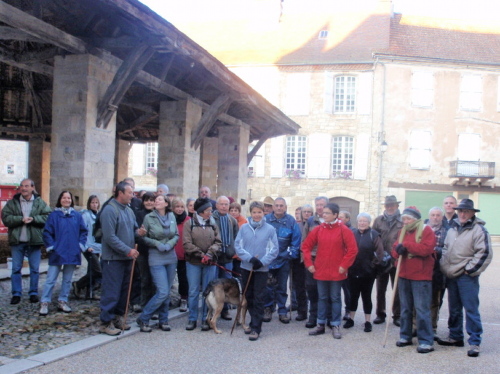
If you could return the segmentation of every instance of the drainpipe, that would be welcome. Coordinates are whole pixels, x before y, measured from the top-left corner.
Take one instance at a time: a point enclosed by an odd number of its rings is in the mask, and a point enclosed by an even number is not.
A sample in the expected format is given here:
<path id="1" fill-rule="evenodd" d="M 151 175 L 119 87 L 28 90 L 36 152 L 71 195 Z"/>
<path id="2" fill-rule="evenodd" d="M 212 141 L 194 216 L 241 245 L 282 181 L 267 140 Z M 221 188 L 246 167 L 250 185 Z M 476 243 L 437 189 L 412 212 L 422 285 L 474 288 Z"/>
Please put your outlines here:
<path id="1" fill-rule="evenodd" d="M 386 68 L 385 63 L 379 61 L 378 57 L 374 65 L 381 64 L 383 68 L 383 75 L 382 98 L 381 119 L 379 136 L 378 137 L 379 161 L 378 185 L 377 202 L 377 215 L 380 215 L 381 206 L 380 203 L 382 199 L 382 188 L 383 166 L 383 158 L 387 144 L 385 141 L 385 107 L 386 85 Z M 386 147 L 382 147 L 383 144 Z"/>

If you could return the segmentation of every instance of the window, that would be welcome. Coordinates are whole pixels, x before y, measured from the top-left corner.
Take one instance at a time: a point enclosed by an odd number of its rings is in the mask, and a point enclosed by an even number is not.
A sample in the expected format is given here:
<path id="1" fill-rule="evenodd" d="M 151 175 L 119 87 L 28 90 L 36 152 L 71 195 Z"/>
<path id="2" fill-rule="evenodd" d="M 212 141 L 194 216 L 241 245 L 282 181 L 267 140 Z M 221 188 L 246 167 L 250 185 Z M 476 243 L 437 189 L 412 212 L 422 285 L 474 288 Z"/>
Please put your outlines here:
<path id="1" fill-rule="evenodd" d="M 328 38 L 328 32 L 329 34 L 328 30 L 322 30 L 319 32 L 318 39 L 323 40 Z"/>
<path id="2" fill-rule="evenodd" d="M 412 84 L 411 101 L 413 106 L 420 107 L 425 107 L 427 108 L 432 107 L 434 96 L 434 81 L 432 72 L 420 71 L 415 71 L 412 75 Z"/>
<path id="3" fill-rule="evenodd" d="M 147 170 L 151 168 L 157 169 L 158 155 L 158 144 L 159 143 L 156 142 L 152 143 L 147 143 L 146 146 L 146 170 Z"/>
<path id="4" fill-rule="evenodd" d="M 334 113 L 351 113 L 355 111 L 356 85 L 356 78 L 352 76 L 339 76 L 335 78 L 334 95 Z"/>
<path id="5" fill-rule="evenodd" d="M 292 136 L 287 138 L 286 145 L 286 160 L 285 164 L 286 168 L 286 173 L 290 173 L 292 171 L 300 171 L 301 174 L 304 174 L 305 170 L 306 158 L 306 136 Z"/>
<path id="6" fill-rule="evenodd" d="M 333 137 L 333 147 L 332 151 L 333 155 L 332 164 L 333 177 L 339 176 L 350 177 L 352 173 L 353 169 L 353 150 L 354 138 L 345 136 Z"/>
<path id="7" fill-rule="evenodd" d="M 460 97 L 460 109 L 470 111 L 480 111 L 482 107 L 482 77 L 479 75 L 468 74 L 464 74 L 462 77 Z"/>
<path id="8" fill-rule="evenodd" d="M 431 142 L 432 140 L 430 131 L 416 130 L 412 130 L 410 136 L 410 151 L 409 164 L 412 169 L 428 170 L 430 166 Z"/>

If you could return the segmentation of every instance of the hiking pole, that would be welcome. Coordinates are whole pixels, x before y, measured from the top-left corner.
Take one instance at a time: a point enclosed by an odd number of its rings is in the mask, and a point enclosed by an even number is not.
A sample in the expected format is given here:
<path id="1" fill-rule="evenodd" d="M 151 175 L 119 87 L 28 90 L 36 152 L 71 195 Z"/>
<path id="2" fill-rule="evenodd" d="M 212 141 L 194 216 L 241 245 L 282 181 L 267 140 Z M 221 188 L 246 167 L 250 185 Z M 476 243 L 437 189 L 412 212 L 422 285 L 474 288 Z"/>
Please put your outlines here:
<path id="1" fill-rule="evenodd" d="M 241 311 L 243 299 L 244 298 L 246 297 L 246 293 L 254 270 L 253 269 L 253 265 L 252 268 L 250 271 L 250 273 L 244 289 L 243 294 L 240 300 L 240 302 L 237 309 L 237 313 L 232 327 L 230 335 L 232 335 L 233 332 L 236 324 L 239 319 Z"/>
<path id="2" fill-rule="evenodd" d="M 125 333 L 124 332 L 124 328 L 128 317 L 128 312 L 130 299 L 134 272 L 136 260 L 136 258 L 133 258 L 132 266 L 131 270 L 130 279 L 129 285 L 125 311 L 124 318 L 122 325 L 122 329 L 121 334 Z M 134 249 L 137 251 L 138 245 L 136 244 Z"/>
<path id="3" fill-rule="evenodd" d="M 290 286 L 289 285 L 290 292 L 290 302 L 289 306 L 290 312 L 290 322 L 292 319 L 293 293 L 293 275 L 292 277 L 293 269 L 293 265 L 292 261 L 294 260 L 291 260 L 290 263 L 290 269 L 289 278 Z"/>
<path id="4" fill-rule="evenodd" d="M 397 289 L 399 276 L 400 268 L 402 260 L 402 256 L 399 256 L 397 265 L 396 270 L 394 283 L 393 292 L 391 303 L 391 307 L 390 310 L 392 311 L 394 304 L 396 296 Z M 387 340 L 389 323 L 386 323 L 386 326 L 384 339 L 383 344 L 383 348 L 385 348 Z"/>
<path id="5" fill-rule="evenodd" d="M 93 300 L 93 285 L 92 278 L 93 268 L 92 264 L 93 260 L 93 252 L 89 252 L 88 268 L 89 276 L 89 296 L 90 300 Z"/>

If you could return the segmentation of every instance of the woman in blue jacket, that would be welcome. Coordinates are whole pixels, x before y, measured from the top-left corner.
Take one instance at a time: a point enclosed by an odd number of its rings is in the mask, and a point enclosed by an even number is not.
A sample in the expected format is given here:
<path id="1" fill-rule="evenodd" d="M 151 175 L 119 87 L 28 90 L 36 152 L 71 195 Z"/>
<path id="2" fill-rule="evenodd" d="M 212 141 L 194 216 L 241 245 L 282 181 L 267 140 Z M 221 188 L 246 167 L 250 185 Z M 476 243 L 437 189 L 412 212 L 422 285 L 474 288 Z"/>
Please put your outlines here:
<path id="1" fill-rule="evenodd" d="M 58 276 L 62 269 L 63 275 L 61 289 L 58 300 L 58 309 L 67 313 L 72 312 L 68 304 L 68 297 L 71 287 L 71 281 L 76 265 L 81 265 L 81 252 L 86 250 L 85 244 L 86 244 L 88 231 L 81 215 L 73 209 L 74 203 L 72 194 L 68 191 L 62 191 L 57 200 L 56 208 L 49 216 L 44 228 L 43 237 L 44 242 L 49 258 L 49 267 L 41 301 L 40 315 L 48 315 L 48 306 L 51 301 L 52 292 Z"/>

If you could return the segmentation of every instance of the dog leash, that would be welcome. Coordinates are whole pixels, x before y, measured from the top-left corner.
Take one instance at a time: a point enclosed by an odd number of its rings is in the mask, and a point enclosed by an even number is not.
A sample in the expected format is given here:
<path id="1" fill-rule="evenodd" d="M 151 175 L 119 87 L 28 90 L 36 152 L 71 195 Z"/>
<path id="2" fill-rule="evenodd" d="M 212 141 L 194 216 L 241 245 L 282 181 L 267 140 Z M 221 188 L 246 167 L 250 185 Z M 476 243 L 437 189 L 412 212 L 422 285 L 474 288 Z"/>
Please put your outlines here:
<path id="1" fill-rule="evenodd" d="M 226 268 L 221 265 L 220 265 L 216 262 L 212 261 L 208 263 L 210 264 L 208 265 L 215 265 L 221 269 L 232 274 L 238 276 L 236 277 L 241 277 L 241 274 L 235 272 Z"/>

